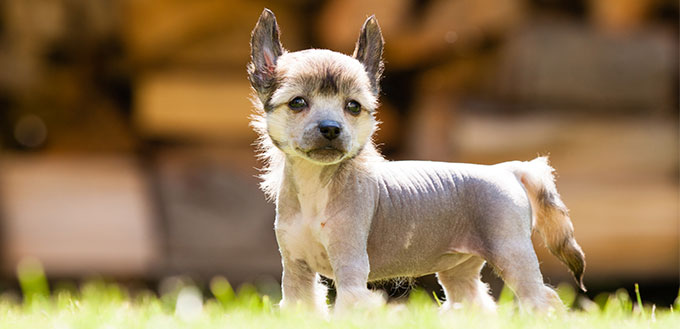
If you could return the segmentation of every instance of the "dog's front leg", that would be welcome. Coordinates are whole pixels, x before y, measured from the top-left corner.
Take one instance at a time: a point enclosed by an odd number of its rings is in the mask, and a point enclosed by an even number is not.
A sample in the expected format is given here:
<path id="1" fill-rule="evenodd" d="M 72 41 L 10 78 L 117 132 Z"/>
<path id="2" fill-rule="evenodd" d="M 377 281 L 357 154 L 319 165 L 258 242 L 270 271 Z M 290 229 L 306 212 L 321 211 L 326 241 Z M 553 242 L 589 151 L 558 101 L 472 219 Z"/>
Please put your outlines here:
<path id="1" fill-rule="evenodd" d="M 383 305 L 385 301 L 381 295 L 371 291 L 367 287 L 367 282 L 370 269 L 370 264 L 366 249 L 369 226 L 360 224 L 338 221 L 332 225 L 327 225 L 328 231 L 326 248 L 333 271 L 337 294 L 334 312 L 339 315 L 356 308 L 372 308 Z"/>
<path id="2" fill-rule="evenodd" d="M 282 289 L 282 299 L 280 303 L 281 309 L 293 309 L 299 306 L 313 309 L 323 315 L 327 315 L 327 308 L 326 299 L 327 291 L 326 286 L 319 282 L 319 276 L 309 268 L 309 267 L 303 260 L 293 260 L 283 255 L 283 262 Z"/>

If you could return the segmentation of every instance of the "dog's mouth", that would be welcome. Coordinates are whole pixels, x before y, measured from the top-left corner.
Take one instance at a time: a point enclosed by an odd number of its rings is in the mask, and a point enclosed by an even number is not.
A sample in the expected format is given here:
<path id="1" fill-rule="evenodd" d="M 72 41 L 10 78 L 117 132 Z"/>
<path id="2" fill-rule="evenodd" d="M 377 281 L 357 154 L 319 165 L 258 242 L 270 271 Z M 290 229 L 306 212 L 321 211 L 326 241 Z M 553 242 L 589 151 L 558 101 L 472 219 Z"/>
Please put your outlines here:
<path id="1" fill-rule="evenodd" d="M 336 162 L 341 159 L 345 155 L 345 151 L 339 149 L 335 147 L 329 145 L 326 146 L 309 150 L 305 150 L 299 149 L 300 152 L 306 155 L 310 159 L 317 162 L 326 163 L 332 163 Z"/>

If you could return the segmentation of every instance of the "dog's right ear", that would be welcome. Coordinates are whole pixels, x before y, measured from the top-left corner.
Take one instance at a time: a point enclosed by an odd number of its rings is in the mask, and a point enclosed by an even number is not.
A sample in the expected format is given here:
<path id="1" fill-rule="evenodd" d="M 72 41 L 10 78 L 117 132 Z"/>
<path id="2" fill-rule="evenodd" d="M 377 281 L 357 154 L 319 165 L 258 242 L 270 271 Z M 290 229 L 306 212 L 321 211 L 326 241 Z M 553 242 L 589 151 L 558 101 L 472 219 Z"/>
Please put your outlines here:
<path id="1" fill-rule="evenodd" d="M 268 99 L 273 91 L 275 82 L 275 70 L 278 57 L 283 54 L 283 49 L 279 40 L 280 31 L 273 12 L 265 8 L 252 32 L 251 41 L 251 62 L 248 67 L 249 80 L 256 91 L 259 97 L 265 106 Z"/>

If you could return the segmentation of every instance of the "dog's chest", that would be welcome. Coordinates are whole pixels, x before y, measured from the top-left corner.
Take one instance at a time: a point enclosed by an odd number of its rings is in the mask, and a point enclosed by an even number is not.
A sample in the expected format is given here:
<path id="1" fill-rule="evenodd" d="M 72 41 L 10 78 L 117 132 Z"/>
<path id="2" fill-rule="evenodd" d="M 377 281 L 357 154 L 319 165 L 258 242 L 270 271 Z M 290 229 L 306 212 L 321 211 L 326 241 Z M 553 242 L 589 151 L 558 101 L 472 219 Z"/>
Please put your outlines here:
<path id="1" fill-rule="evenodd" d="M 327 218 L 324 213 L 328 202 L 329 192 L 325 189 L 303 189 L 296 195 L 300 206 L 300 210 L 284 218 L 280 218 L 277 227 L 280 247 L 287 252 L 292 261 L 303 261 L 309 266 L 311 270 L 332 278 L 332 269 L 324 246 L 327 239 L 328 232 L 325 228 Z"/>

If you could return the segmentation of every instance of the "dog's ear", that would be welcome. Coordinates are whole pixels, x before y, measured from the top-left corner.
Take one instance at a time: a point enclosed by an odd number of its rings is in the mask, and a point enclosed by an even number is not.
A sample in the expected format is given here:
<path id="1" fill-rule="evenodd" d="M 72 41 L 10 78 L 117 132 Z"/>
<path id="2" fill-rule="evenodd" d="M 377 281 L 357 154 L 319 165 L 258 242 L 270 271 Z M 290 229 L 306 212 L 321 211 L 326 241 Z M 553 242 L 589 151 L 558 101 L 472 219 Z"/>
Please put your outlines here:
<path id="1" fill-rule="evenodd" d="M 251 62 L 248 67 L 249 79 L 253 87 L 257 92 L 259 97 L 262 101 L 267 106 L 266 102 L 273 91 L 275 82 L 275 70 L 278 57 L 282 55 L 284 51 L 279 40 L 279 28 L 274 13 L 265 7 L 252 33 L 251 40 Z"/>
<path id="2" fill-rule="evenodd" d="M 382 55 L 384 42 L 381 31 L 375 16 L 370 16 L 365 22 L 360 33 L 354 52 L 353 57 L 361 62 L 365 68 L 371 82 L 371 86 L 374 94 L 378 94 L 380 89 L 379 82 L 383 69 Z"/>

